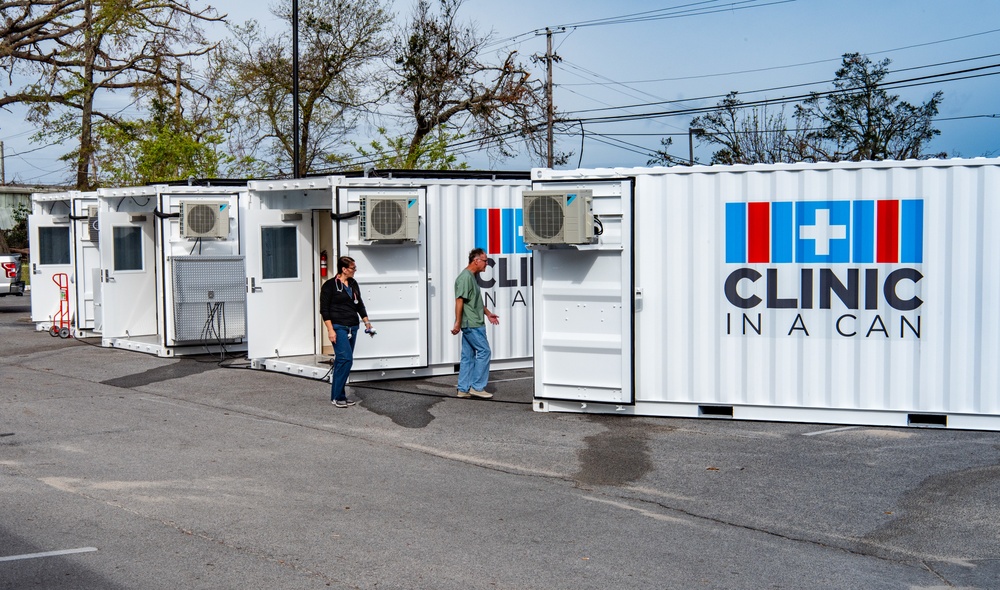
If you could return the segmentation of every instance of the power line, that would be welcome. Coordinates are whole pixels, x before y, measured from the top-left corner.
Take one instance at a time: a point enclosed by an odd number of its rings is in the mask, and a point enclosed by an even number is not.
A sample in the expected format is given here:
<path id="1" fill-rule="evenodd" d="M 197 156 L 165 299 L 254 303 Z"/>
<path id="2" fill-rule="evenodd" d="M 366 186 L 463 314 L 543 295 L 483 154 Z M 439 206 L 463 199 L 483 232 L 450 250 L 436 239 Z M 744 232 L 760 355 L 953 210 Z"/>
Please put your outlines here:
<path id="1" fill-rule="evenodd" d="M 705 2 L 698 2 L 671 8 L 606 18 L 565 24 L 557 26 L 569 28 L 578 28 L 638 23 L 682 18 L 727 12 L 732 12 L 795 2 L 799 0 L 776 0 L 758 4 L 762 0 L 744 0 L 737 2 L 729 2 L 720 7 L 687 8 L 703 4 L 714 4 L 719 0 L 710 0 Z M 675 12 L 664 12 L 671 10 L 676 10 L 680 8 L 689 9 Z"/>
<path id="2" fill-rule="evenodd" d="M 972 72 L 1000 67 L 1000 63 L 987 66 L 924 76 L 879 84 L 879 88 L 888 90 L 918 86 L 934 83 L 943 83 L 996 75 L 1000 72 L 994 72 L 974 74 Z M 707 107 L 683 109 L 671 111 L 662 111 L 633 115 L 614 115 L 599 117 L 582 118 L 578 117 L 565 117 L 561 120 L 583 121 L 593 123 L 606 123 L 648 119 L 682 115 L 699 114 L 716 110 L 718 106 L 714 105 Z M 807 99 L 814 95 L 822 97 L 834 94 L 859 90 L 861 88 L 849 88 L 845 89 L 837 89 L 772 99 L 764 99 L 742 103 L 739 108 L 748 108 L 756 106 L 775 105 L 785 104 Z M 961 74 L 970 74 L 954 78 L 942 80 L 938 79 L 947 76 L 957 76 Z M 663 103 L 652 103 L 645 106 L 654 106 Z M 630 105 L 630 108 L 635 108 L 643 105 Z"/>
<path id="3" fill-rule="evenodd" d="M 703 1 L 647 11 L 552 26 L 536 29 L 515 35 L 484 46 L 484 50 L 512 43 L 521 43 L 527 38 L 543 34 L 547 30 L 571 29 L 648 22 L 661 20 L 682 18 L 757 8 L 794 2 L 799 0 L 774 0 L 761 4 L 757 4 L 760 0 L 743 0 L 736 2 L 727 2 L 723 5 L 718 4 L 723 0 L 703 0 Z M 715 4 L 697 9 L 698 6 Z"/>
<path id="4" fill-rule="evenodd" d="M 598 108 L 568 111 L 563 114 L 571 115 L 609 110 L 621 110 L 671 104 L 677 104 L 722 98 L 728 95 L 710 95 L 706 96 L 668 101 L 623 105 L 618 107 Z M 824 81 L 787 85 L 747 91 L 738 93 L 745 96 L 752 94 L 812 86 L 832 83 L 836 80 L 826 80 Z M 894 73 L 916 70 L 990 58 L 1000 56 L 1000 53 L 978 57 L 921 66 L 892 71 Z M 1000 66 L 1000 63 L 988 66 L 983 66 L 966 70 L 929 75 L 929 77 L 950 75 L 956 73 L 961 73 L 978 69 L 987 69 Z M 895 84 L 890 82 L 885 84 Z"/>
<path id="5" fill-rule="evenodd" d="M 634 143 L 622 141 L 616 138 L 623 137 L 655 137 L 660 138 L 664 137 L 689 136 L 690 132 L 678 133 L 598 133 L 591 131 L 586 134 L 588 138 L 600 137 L 606 140 L 597 142 L 631 152 L 638 153 L 635 149 L 644 150 L 643 154 L 654 158 L 658 153 L 680 163 L 687 163 L 687 160 L 664 153 L 660 153 L 658 147 L 648 148 Z M 822 128 L 794 128 L 790 129 L 742 131 L 736 129 L 727 133 L 738 135 L 758 133 L 762 134 L 773 133 L 796 133 L 822 130 Z M 950 117 L 943 117 L 932 119 L 933 122 L 938 122 L 986 118 L 1000 119 L 1000 113 L 987 114 L 966 115 Z M 574 137 L 578 134 L 567 132 L 557 134 L 564 137 Z M 622 149 L 622 145 L 628 147 Z"/>
<path id="6" fill-rule="evenodd" d="M 627 81 L 620 83 L 625 84 L 639 84 L 681 81 L 755 73 L 765 72 L 840 61 L 841 57 L 826 59 L 753 69 L 689 76 Z M 879 55 L 950 42 L 1000 32 L 1000 28 L 991 30 L 918 44 L 872 52 L 863 52 L 866 56 Z M 593 85 L 602 83 L 581 83 L 577 84 L 561 84 L 558 86 L 568 86 Z"/>

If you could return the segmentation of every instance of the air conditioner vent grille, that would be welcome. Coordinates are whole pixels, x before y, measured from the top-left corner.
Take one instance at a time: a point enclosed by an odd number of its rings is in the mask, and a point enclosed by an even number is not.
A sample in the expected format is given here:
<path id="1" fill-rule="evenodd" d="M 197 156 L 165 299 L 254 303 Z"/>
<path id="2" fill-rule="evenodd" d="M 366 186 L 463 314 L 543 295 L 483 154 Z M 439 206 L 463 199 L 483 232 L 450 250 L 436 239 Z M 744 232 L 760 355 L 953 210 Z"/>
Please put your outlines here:
<path id="1" fill-rule="evenodd" d="M 202 204 L 197 204 L 190 207 L 186 218 L 188 227 L 193 231 L 200 234 L 204 234 L 209 233 L 216 224 L 217 214 L 215 210 L 208 205 Z"/>
<path id="2" fill-rule="evenodd" d="M 369 214 L 369 222 L 376 231 L 384 235 L 392 235 L 398 233 L 402 227 L 405 217 L 403 203 L 399 201 L 392 201 L 382 200 L 375 203 Z"/>
<path id="3" fill-rule="evenodd" d="M 229 203 L 222 201 L 188 201 L 179 203 L 181 208 L 179 229 L 182 238 L 227 238 L 229 234 Z"/>
<path id="4" fill-rule="evenodd" d="M 590 189 L 572 189 L 570 190 L 546 190 L 524 191 L 523 196 L 524 223 L 523 230 L 525 244 L 537 245 L 552 244 L 587 244 L 592 242 L 594 235 L 594 216 L 592 211 L 593 195 Z"/>
<path id="5" fill-rule="evenodd" d="M 556 238 L 563 231 L 564 223 L 564 216 L 562 200 L 551 196 L 543 196 L 531 202 L 527 210 L 528 222 L 538 236 L 548 239 Z"/>
<path id="6" fill-rule="evenodd" d="M 365 240 L 378 241 L 416 241 L 418 236 L 419 210 L 417 196 L 388 196 L 374 195 L 361 197 L 359 214 L 361 238 Z"/>

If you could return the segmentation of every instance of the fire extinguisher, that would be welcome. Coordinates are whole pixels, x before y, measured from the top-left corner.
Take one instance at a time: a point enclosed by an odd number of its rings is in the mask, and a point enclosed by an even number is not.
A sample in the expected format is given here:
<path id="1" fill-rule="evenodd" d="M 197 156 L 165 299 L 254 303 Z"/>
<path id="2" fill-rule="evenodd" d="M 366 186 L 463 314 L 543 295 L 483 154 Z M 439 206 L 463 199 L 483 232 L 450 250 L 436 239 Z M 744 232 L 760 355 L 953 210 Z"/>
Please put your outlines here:
<path id="1" fill-rule="evenodd" d="M 320 253 L 320 277 L 327 277 L 328 273 L 327 253 L 325 250 Z"/>

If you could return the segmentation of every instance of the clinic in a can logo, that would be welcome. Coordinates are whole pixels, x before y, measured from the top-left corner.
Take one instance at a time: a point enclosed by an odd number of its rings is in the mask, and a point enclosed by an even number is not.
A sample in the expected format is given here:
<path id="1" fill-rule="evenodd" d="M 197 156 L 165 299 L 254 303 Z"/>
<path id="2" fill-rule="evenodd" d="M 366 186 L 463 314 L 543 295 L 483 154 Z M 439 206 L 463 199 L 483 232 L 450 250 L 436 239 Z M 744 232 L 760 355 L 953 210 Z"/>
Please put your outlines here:
<path id="1" fill-rule="evenodd" d="M 485 296 L 488 301 L 495 298 L 496 289 L 515 290 L 512 297 L 512 304 L 526 305 L 527 295 L 523 290 L 531 286 L 531 257 L 523 238 L 523 210 L 519 208 L 476 208 L 474 212 L 475 218 L 475 247 L 482 248 L 488 255 L 488 269 L 479 275 L 478 281 L 481 288 L 487 290 Z"/>
<path id="2" fill-rule="evenodd" d="M 725 262 L 728 270 L 722 287 L 728 303 L 742 310 L 795 310 L 799 313 L 790 321 L 786 335 L 810 335 L 810 324 L 817 325 L 817 316 L 811 310 L 836 310 L 842 314 L 832 320 L 832 336 L 891 336 L 897 333 L 886 325 L 887 317 L 900 336 L 920 337 L 920 315 L 914 312 L 922 306 L 919 283 L 924 277 L 919 267 L 924 261 L 924 203 L 923 199 L 881 200 L 856 200 L 733 202 L 725 203 Z M 762 314 L 743 313 L 742 324 L 727 313 L 726 334 L 762 334 L 766 328 Z M 742 265 L 734 271 L 730 265 Z"/>

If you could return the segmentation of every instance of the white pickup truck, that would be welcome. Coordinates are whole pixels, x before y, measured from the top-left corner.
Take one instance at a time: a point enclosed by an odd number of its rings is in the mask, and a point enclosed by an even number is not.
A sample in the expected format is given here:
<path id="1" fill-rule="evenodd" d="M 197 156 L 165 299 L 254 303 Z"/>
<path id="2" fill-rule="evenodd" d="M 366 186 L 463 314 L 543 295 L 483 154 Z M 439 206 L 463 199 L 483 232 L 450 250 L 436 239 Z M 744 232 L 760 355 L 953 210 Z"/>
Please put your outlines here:
<path id="1" fill-rule="evenodd" d="M 21 254 L 13 253 L 0 254 L 0 298 L 11 294 L 22 297 L 25 289 L 25 284 L 21 277 L 22 264 L 21 259 Z"/>

